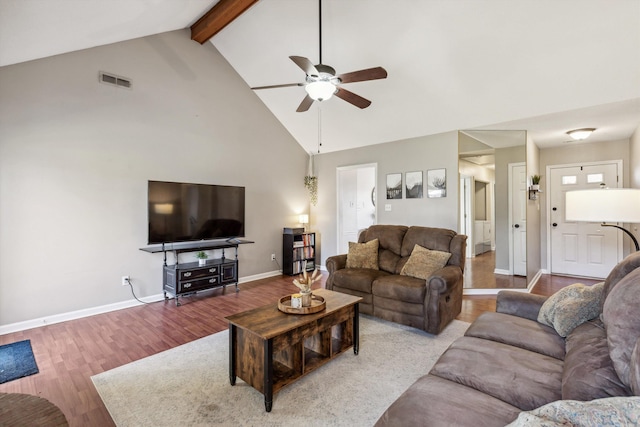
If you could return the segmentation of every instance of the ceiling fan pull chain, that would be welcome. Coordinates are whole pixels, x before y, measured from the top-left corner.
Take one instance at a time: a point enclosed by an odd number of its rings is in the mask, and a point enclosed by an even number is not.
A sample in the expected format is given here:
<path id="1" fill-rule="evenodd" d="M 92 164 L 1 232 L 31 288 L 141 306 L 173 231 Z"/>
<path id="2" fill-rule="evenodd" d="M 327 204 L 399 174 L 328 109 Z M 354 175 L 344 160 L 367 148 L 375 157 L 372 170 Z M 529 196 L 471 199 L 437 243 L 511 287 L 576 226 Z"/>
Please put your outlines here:
<path id="1" fill-rule="evenodd" d="M 322 146 L 322 122 L 321 107 L 321 103 L 318 103 L 318 145 L 317 152 L 319 155 L 320 151 L 320 147 Z"/>

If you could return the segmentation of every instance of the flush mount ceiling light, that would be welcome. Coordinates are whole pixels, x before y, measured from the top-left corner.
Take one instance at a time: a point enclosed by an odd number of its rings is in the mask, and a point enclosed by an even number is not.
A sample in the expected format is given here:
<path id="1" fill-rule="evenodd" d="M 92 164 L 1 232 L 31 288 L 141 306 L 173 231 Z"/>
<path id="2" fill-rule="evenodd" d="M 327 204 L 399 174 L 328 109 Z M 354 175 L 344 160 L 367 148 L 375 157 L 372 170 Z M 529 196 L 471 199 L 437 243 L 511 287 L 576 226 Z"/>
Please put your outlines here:
<path id="1" fill-rule="evenodd" d="M 594 128 L 580 128 L 582 129 L 577 129 L 566 132 L 568 135 L 572 137 L 572 139 L 577 140 L 583 140 L 589 137 L 596 129 Z"/>

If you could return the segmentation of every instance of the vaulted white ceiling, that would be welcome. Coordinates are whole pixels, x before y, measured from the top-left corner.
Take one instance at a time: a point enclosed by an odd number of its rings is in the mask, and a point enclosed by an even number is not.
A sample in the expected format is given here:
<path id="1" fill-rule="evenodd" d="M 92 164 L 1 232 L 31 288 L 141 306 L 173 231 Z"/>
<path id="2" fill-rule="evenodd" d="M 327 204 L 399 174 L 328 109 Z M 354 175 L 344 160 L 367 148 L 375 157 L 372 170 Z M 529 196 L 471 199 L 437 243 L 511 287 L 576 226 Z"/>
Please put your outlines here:
<path id="1" fill-rule="evenodd" d="M 372 101 L 371 107 L 361 110 L 337 98 L 314 104 L 307 113 L 294 112 L 306 93 L 301 86 L 255 91 L 265 104 L 307 151 L 316 151 L 319 137 L 323 140 L 322 153 L 460 129 L 525 129 L 540 147 L 565 143 L 567 130 L 582 127 L 599 128 L 588 141 L 627 139 L 640 124 L 640 0 L 454 0 L 323 0 L 323 62 L 341 73 L 380 65 L 388 71 L 388 79 L 344 85 L 348 89 Z M 191 26 L 216 0 L 0 0 L 0 66 Z M 260 0 L 210 41 L 250 86 L 302 82 L 305 74 L 287 57 L 297 54 L 318 63 L 318 0 Z"/>

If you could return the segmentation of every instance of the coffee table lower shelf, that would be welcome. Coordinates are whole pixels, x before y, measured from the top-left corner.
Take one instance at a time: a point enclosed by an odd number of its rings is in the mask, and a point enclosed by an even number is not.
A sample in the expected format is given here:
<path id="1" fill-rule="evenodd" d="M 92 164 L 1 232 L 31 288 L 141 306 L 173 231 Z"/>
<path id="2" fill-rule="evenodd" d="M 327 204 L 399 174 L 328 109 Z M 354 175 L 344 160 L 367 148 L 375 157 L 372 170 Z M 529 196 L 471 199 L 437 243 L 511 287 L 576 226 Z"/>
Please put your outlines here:
<path id="1" fill-rule="evenodd" d="M 361 298 L 325 290 L 316 291 L 327 300 L 327 309 L 322 312 L 308 315 L 294 316 L 279 311 L 277 305 L 266 306 L 228 317 L 230 328 L 229 376 L 231 385 L 235 385 L 237 376 L 264 395 L 266 412 L 270 412 L 272 408 L 273 396 L 282 388 L 321 366 L 353 347 L 354 354 L 358 355 L 359 347 L 358 321 L 359 315 L 358 303 Z"/>

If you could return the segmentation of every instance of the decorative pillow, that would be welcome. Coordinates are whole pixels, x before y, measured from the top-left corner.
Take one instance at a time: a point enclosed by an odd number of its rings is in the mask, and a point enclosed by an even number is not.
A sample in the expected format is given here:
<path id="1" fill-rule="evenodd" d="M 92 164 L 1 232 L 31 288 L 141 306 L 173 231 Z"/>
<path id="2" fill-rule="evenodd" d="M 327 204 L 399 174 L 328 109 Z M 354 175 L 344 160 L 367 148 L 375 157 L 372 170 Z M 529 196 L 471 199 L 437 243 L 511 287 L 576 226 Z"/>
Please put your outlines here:
<path id="1" fill-rule="evenodd" d="M 516 420 L 505 427 L 527 427 L 578 426 L 589 427 L 612 426 L 626 426 L 637 425 L 640 420 L 640 397 L 612 397 L 583 402 L 574 400 L 558 400 L 542 406 L 531 411 L 521 412 Z"/>
<path id="2" fill-rule="evenodd" d="M 408 260 L 403 267 L 400 274 L 426 280 L 436 271 L 444 267 L 451 256 L 451 253 L 428 249 L 416 244 L 414 247 Z"/>
<path id="3" fill-rule="evenodd" d="M 543 304 L 539 312 L 537 320 L 538 322 L 548 326 L 553 327 L 560 336 L 565 337 L 580 324 L 599 316 L 601 304 L 601 299 L 603 295 L 604 282 L 602 282 L 591 286 L 587 286 L 581 283 L 572 284 L 558 291 L 548 298 Z"/>
<path id="4" fill-rule="evenodd" d="M 630 366 L 630 387 L 635 395 L 640 395 L 640 339 L 638 339 L 631 355 Z"/>
<path id="5" fill-rule="evenodd" d="M 620 379 L 625 385 L 630 386 L 631 382 L 630 375 L 630 363 L 632 353 L 640 336 L 640 267 L 636 269 L 620 280 L 607 296 L 604 306 L 602 318 L 607 332 L 607 338 L 611 360 Z"/>
<path id="6" fill-rule="evenodd" d="M 346 268 L 364 268 L 378 270 L 378 254 L 379 240 L 375 239 L 365 243 L 361 243 L 349 242 L 349 251 L 347 255 Z"/>

